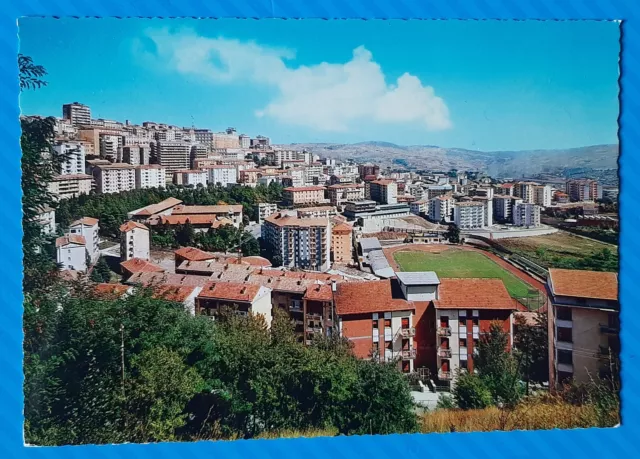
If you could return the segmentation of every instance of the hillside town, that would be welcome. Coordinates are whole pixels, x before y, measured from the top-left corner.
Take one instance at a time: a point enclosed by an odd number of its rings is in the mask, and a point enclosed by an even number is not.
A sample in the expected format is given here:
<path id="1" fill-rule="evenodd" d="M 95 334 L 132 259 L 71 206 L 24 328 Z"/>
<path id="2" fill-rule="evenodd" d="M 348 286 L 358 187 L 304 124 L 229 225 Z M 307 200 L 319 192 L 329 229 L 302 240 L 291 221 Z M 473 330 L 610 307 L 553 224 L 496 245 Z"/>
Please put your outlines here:
<path id="1" fill-rule="evenodd" d="M 61 118 L 55 118 L 53 152 L 61 161 L 60 172 L 47 185 L 56 202 L 42 208 L 39 217 L 43 234 L 55 237 L 55 259 L 66 279 L 96 278 L 94 272 L 108 270 L 94 288 L 100 294 L 121 298 L 141 288 L 153 288 L 158 296 L 182 304 L 190 314 L 217 318 L 224 308 L 232 308 L 239 315 L 261 315 L 269 328 L 277 310 L 286 311 L 294 325 L 299 342 L 309 345 L 317 337 L 339 336 L 348 339 L 357 358 L 395 362 L 399 371 L 414 376 L 411 393 L 417 402 L 434 407 L 442 393 L 451 393 L 461 372 L 473 372 L 479 343 L 496 323 L 508 337 L 508 349 L 514 348 L 519 323 L 533 321 L 536 314 L 547 313 L 548 346 L 549 378 L 543 385 L 552 391 L 568 380 L 586 383 L 593 374 L 605 374 L 611 370 L 606 358 L 619 352 L 619 313 L 617 273 L 591 266 L 569 269 L 537 248 L 537 259 L 513 248 L 524 241 L 564 236 L 590 242 L 618 234 L 617 189 L 603 187 L 598 181 L 584 177 L 550 182 L 491 177 L 481 171 L 399 171 L 370 164 L 319 157 L 310 151 L 278 148 L 269 137 L 246 135 L 231 127 L 222 132 L 153 122 L 134 123 L 92 118 L 90 107 L 76 102 L 63 105 Z M 74 215 L 70 225 L 61 225 L 54 209 L 64 201 L 88 199 L 103 195 L 124 195 L 135 190 L 227 189 L 279 186 L 281 200 L 258 202 L 253 209 L 237 202 L 187 203 L 175 196 L 130 210 L 118 224 L 118 238 L 103 235 L 100 215 Z M 231 227 L 259 240 L 260 253 L 243 253 L 238 242 L 215 252 L 193 244 L 156 248 L 153 234 L 170 230 L 212 235 Z"/>

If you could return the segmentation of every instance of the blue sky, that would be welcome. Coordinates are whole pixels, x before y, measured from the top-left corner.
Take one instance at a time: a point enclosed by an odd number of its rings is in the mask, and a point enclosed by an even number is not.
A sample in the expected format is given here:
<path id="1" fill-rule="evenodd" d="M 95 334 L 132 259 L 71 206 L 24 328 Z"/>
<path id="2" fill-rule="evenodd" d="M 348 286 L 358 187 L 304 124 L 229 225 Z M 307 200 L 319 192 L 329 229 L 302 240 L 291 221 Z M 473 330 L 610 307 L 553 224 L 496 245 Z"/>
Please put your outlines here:
<path id="1" fill-rule="evenodd" d="M 22 94 L 21 105 L 23 113 L 61 116 L 61 104 L 76 101 L 90 105 L 93 116 L 134 122 L 152 121 L 222 130 L 230 125 L 249 135 L 269 135 L 275 143 L 387 141 L 403 145 L 424 144 L 489 151 L 564 148 L 617 142 L 619 25 L 611 22 L 505 21 L 377 21 L 266 20 L 56 19 L 27 18 L 19 20 L 20 50 L 48 69 L 48 87 Z"/>

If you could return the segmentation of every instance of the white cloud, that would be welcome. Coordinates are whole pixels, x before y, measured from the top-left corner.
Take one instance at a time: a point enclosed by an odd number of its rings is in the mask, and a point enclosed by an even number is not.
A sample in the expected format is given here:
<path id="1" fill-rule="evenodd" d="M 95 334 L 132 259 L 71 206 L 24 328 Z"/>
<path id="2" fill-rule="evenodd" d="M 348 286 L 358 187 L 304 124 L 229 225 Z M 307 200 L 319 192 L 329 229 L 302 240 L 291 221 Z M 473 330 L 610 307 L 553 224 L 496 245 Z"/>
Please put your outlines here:
<path id="1" fill-rule="evenodd" d="M 283 123 L 308 127 L 324 131 L 346 131 L 353 122 L 392 123 L 416 123 L 429 130 L 443 130 L 452 127 L 448 109 L 443 99 L 436 96 L 432 86 L 426 86 L 415 76 L 405 73 L 392 85 L 386 83 L 384 73 L 369 51 L 362 46 L 354 49 L 352 59 L 345 63 L 321 63 L 316 65 L 293 67 L 287 66 L 287 61 L 295 57 L 293 50 L 267 47 L 255 43 L 223 38 L 211 38 L 200 36 L 191 30 L 171 31 L 167 28 L 147 31 L 147 37 L 153 41 L 155 52 L 146 51 L 147 56 L 183 74 L 194 76 L 219 84 L 242 81 L 274 87 L 277 95 L 266 107 L 256 111 L 257 116 L 271 117 Z"/>

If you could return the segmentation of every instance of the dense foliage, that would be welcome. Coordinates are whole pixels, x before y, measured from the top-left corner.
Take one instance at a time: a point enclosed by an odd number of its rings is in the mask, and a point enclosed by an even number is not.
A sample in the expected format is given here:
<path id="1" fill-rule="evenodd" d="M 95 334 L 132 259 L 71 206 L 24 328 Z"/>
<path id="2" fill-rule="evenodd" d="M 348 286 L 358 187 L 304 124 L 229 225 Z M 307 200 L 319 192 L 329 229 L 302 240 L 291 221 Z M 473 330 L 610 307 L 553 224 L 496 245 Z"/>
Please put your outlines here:
<path id="1" fill-rule="evenodd" d="M 548 318 L 547 313 L 537 313 L 534 317 L 534 322 L 530 324 L 521 316 L 516 317 L 515 323 L 514 346 L 517 358 L 520 362 L 524 380 L 527 385 L 527 392 L 528 394 L 530 382 L 539 383 L 545 382 L 549 380 L 548 326 L 547 322 Z"/>
<path id="2" fill-rule="evenodd" d="M 101 235 L 108 237 L 119 237 L 118 227 L 127 219 L 127 214 L 132 211 L 163 200 L 172 197 L 182 200 L 185 205 L 243 204 L 244 215 L 250 220 L 257 221 L 258 211 L 258 202 L 276 202 L 282 199 L 282 186 L 273 182 L 270 186 L 259 185 L 254 188 L 239 185 L 229 188 L 211 185 L 207 186 L 187 187 L 169 185 L 165 188 L 138 189 L 114 194 L 98 194 L 82 195 L 78 197 L 60 202 L 56 214 L 57 222 L 63 227 L 68 226 L 74 219 L 84 216 L 99 218 Z"/>
<path id="3" fill-rule="evenodd" d="M 62 296 L 61 292 L 27 299 L 25 305 L 25 396 L 26 438 L 29 443 L 50 445 L 61 444 L 140 442 L 229 438 L 250 438 L 270 431 L 316 429 L 332 429 L 345 434 L 411 432 L 417 429 L 412 399 L 404 377 L 393 365 L 361 360 L 354 357 L 345 343 L 339 340 L 322 340 L 308 347 L 299 343 L 286 313 L 277 313 L 270 331 L 261 317 L 241 317 L 229 312 L 224 319 L 214 322 L 205 317 L 189 315 L 182 305 L 154 299 L 146 291 L 120 299 L 104 299 L 91 296 L 85 286 L 78 286 L 72 295 Z"/>

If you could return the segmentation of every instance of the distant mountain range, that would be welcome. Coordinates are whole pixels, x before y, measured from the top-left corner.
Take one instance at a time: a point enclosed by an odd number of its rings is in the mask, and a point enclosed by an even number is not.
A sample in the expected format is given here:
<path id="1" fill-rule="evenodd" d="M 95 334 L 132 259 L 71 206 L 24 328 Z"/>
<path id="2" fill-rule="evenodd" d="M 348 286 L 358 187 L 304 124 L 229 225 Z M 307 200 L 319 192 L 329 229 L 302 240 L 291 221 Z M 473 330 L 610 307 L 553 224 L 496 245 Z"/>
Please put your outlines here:
<path id="1" fill-rule="evenodd" d="M 511 177 L 515 178 L 540 174 L 560 174 L 565 175 L 565 171 L 581 169 L 586 171 L 616 169 L 619 151 L 618 145 L 598 145 L 567 149 L 542 150 L 504 151 L 485 152 L 456 148 L 447 148 L 424 145 L 402 146 L 386 142 L 370 141 L 352 144 L 316 143 L 281 145 L 285 147 L 307 150 L 319 156 L 340 159 L 353 159 L 359 162 L 372 161 L 382 166 L 398 169 L 419 170 L 423 169 L 444 171 L 452 169 L 483 171 L 494 177 Z"/>

